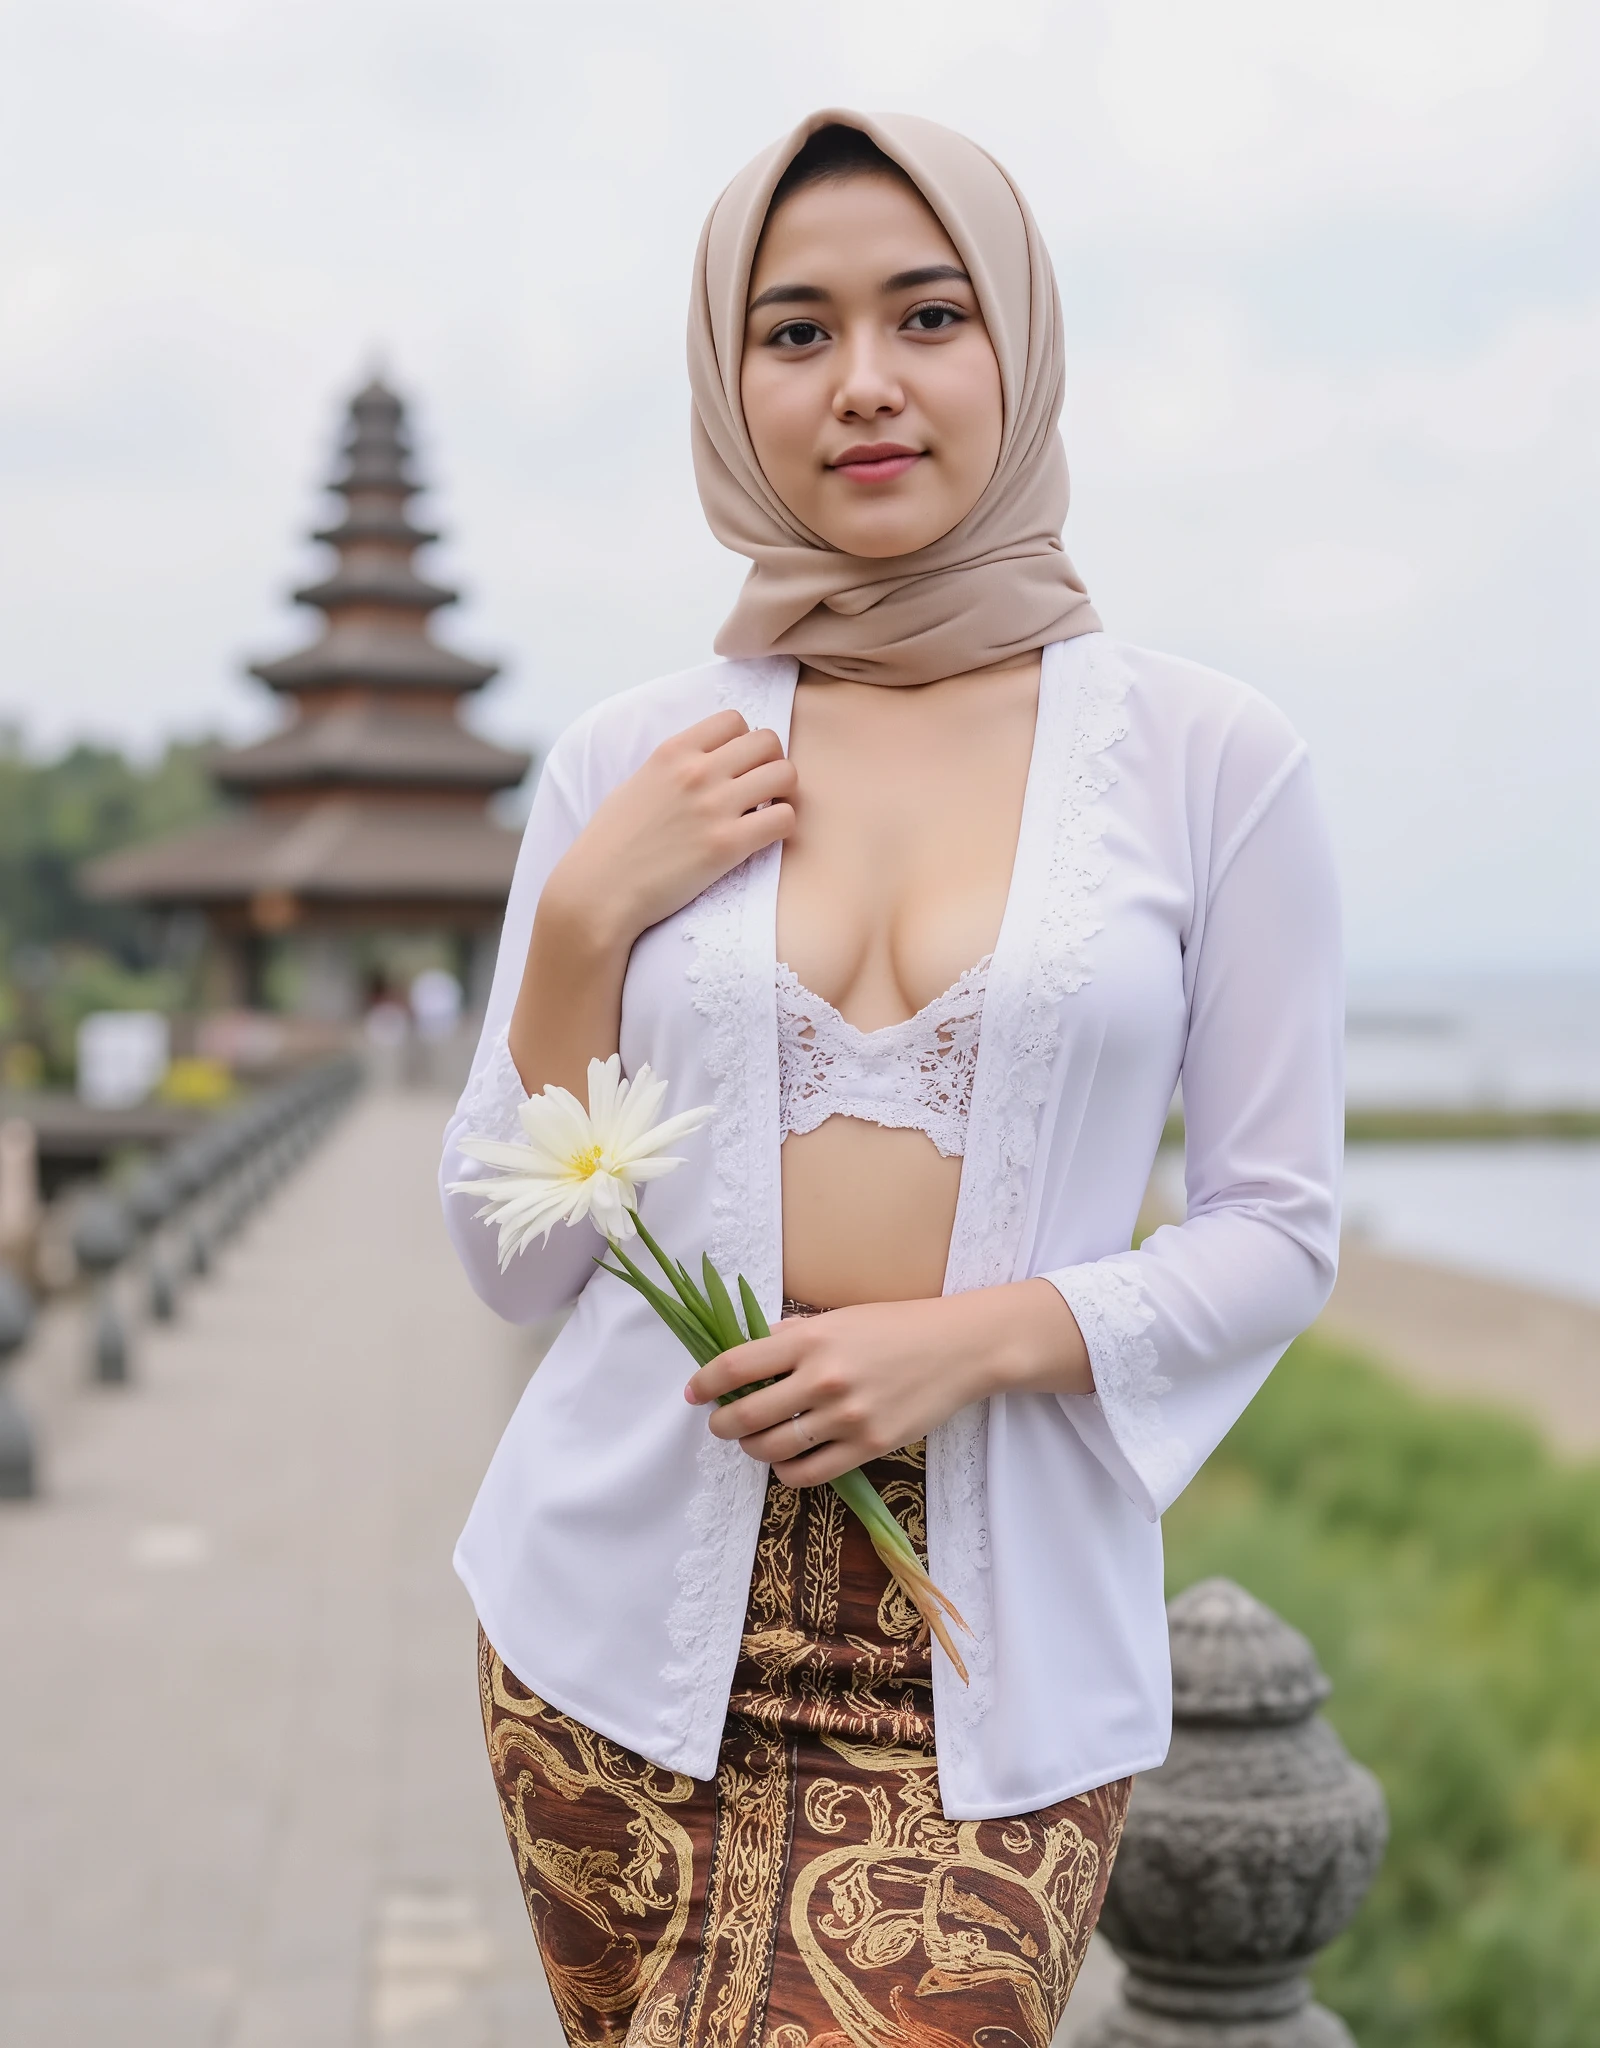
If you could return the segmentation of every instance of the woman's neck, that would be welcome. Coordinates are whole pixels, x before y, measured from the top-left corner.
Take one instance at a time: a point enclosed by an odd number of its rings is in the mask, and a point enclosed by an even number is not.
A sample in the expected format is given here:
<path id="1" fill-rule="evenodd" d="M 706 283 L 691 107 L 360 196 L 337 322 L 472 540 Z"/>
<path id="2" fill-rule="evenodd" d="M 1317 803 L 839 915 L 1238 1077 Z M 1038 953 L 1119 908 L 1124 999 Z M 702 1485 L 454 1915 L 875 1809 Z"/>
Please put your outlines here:
<path id="1" fill-rule="evenodd" d="M 825 685 L 913 700 L 926 693 L 956 691 L 968 686 L 992 685 L 1025 678 L 1037 688 L 1042 662 L 1042 650 L 1032 650 L 999 662 L 920 684 L 888 684 L 847 682 L 803 662 L 799 665 L 798 686 Z"/>

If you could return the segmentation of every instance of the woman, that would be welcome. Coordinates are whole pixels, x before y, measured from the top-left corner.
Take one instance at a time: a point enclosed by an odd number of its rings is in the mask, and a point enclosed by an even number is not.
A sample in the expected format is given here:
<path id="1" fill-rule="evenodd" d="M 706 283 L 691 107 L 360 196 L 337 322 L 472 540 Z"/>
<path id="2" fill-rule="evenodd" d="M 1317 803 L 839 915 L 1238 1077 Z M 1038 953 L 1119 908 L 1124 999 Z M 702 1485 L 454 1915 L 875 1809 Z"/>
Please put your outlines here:
<path id="1" fill-rule="evenodd" d="M 629 1289 L 594 1275 L 592 1234 L 562 1229 L 501 1273 L 471 1198 L 447 1196 L 451 1230 L 478 1292 L 513 1321 L 573 1310 L 505 1433 L 456 1555 L 481 1621 L 485 1720 L 509 1834 L 561 2018 L 571 2039 L 752 2045 L 1048 2042 L 1071 1987 L 1107 1882 L 1132 1775 L 1164 1757 L 1171 1705 L 1158 1519 L 1322 1303 L 1335 1268 L 1341 978 L 1334 885 L 1303 748 L 1278 714 L 1242 684 L 1108 639 L 1062 549 L 1061 320 L 1049 261 L 1022 197 L 982 150 L 926 121 L 819 113 L 741 173 L 713 208 L 698 254 L 690 338 L 696 476 L 713 531 L 754 565 L 711 665 L 608 700 L 561 737 L 546 764 L 519 865 L 478 1063 L 445 1143 L 444 1182 L 471 1175 L 459 1136 L 517 1136 L 517 1105 L 551 1082 L 584 1094 L 587 1061 L 615 1052 L 670 1079 L 669 1112 L 714 1102 L 711 1130 L 645 1202 L 651 1231 L 675 1253 L 746 1274 L 778 1326 L 683 1381 L 677 1342 Z M 970 1625 L 964 1686 L 821 1481 L 864 1464 Z M 1129 1249 L 1142 1191 L 1180 1077 L 1186 1114 L 1188 1218 Z"/>

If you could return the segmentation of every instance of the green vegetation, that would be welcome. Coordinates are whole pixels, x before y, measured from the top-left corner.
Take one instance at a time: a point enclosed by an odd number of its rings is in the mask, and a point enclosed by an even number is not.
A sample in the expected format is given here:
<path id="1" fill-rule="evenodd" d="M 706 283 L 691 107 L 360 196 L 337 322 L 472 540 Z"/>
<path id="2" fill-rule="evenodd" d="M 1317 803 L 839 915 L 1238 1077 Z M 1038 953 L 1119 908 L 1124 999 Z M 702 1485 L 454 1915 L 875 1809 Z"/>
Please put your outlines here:
<path id="1" fill-rule="evenodd" d="M 1354 1143 L 1461 1143 L 1590 1140 L 1600 1137 L 1600 1110 L 1579 1107 L 1544 1109 L 1505 1109 L 1484 1106 L 1459 1108 L 1356 1108 L 1346 1113 L 1345 1140 Z M 1171 1114 L 1162 1133 L 1162 1146 L 1181 1152 L 1185 1141 L 1181 1114 Z"/>
<path id="2" fill-rule="evenodd" d="M 1427 1143 L 1546 1140 L 1586 1140 L 1600 1137 L 1600 1111 L 1578 1108 L 1539 1110 L 1482 1108 L 1452 1109 L 1370 1109 L 1349 1111 L 1346 1120 L 1346 1139 L 1352 1142 L 1422 1142 Z"/>
<path id="3" fill-rule="evenodd" d="M 76 1023 L 94 1008 L 176 1007 L 188 992 L 187 962 L 173 956 L 150 921 L 129 905 L 94 902 L 80 893 L 74 877 L 81 862 L 197 821 L 216 810 L 217 800 L 205 772 L 206 744 L 173 745 L 150 767 L 139 767 L 114 749 L 78 744 L 51 761 L 30 760 L 13 734 L 0 733 L 0 1038 L 6 1071 L 19 1078 L 36 1071 L 56 1080 L 71 1075 Z"/>
<path id="4" fill-rule="evenodd" d="M 1309 1635 L 1337 1688 L 1328 1712 L 1353 1754 L 1380 1775 L 1390 1804 L 1393 1838 L 1383 1871 L 1356 1923 L 1318 1969 L 1318 1994 L 1345 2017 L 1363 2048 L 1591 2048 L 1600 2035 L 1600 1466 L 1559 1466 L 1530 1431 L 1499 1413 L 1423 1400 L 1367 1363 L 1311 1338 L 1300 1341 L 1166 1523 L 1171 1590 L 1214 1572 L 1232 1576 Z"/>

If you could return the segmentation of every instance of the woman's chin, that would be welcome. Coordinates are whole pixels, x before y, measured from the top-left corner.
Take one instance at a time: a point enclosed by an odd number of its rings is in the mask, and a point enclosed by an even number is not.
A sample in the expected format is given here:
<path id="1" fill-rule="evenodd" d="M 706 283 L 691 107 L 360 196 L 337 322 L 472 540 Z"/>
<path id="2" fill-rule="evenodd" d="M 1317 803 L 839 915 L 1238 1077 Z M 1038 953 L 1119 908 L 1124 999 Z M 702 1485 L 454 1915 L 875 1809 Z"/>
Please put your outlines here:
<path id="1" fill-rule="evenodd" d="M 840 553 L 867 560 L 888 560 L 918 552 L 944 536 L 955 522 L 946 523 L 940 518 L 921 518 L 914 520 L 830 521 L 827 527 L 817 526 L 813 528 L 821 539 Z"/>

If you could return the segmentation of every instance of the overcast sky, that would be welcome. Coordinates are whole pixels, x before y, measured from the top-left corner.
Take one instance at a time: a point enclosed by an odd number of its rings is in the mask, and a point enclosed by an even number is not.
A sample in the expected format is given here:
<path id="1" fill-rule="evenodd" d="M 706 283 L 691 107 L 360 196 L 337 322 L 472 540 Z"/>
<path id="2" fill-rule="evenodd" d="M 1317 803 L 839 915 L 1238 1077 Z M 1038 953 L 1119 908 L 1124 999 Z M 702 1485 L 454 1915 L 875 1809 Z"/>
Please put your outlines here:
<path id="1" fill-rule="evenodd" d="M 469 592 L 445 635 L 507 665 L 476 717 L 494 734 L 545 740 L 600 694 L 703 658 L 741 571 L 704 533 L 688 467 L 682 329 L 690 257 L 710 198 L 753 151 L 818 104 L 912 109 L 967 129 L 1005 162 L 1033 198 L 1060 271 L 1069 349 L 1070 548 L 1111 632 L 1228 668 L 1276 698 L 1310 738 L 1342 850 L 1356 966 L 1600 968 L 1597 466 L 1600 461 L 1600 10 L 1582 0 L 814 0 L 562 6 L 531 0 L 0 0 L 0 709 L 40 748 L 85 733 L 151 746 L 168 734 L 260 731 L 273 707 L 238 665 L 304 637 L 283 593 L 316 562 L 306 544 L 343 399 L 377 358 L 410 400 L 447 545 L 436 566 Z"/>

